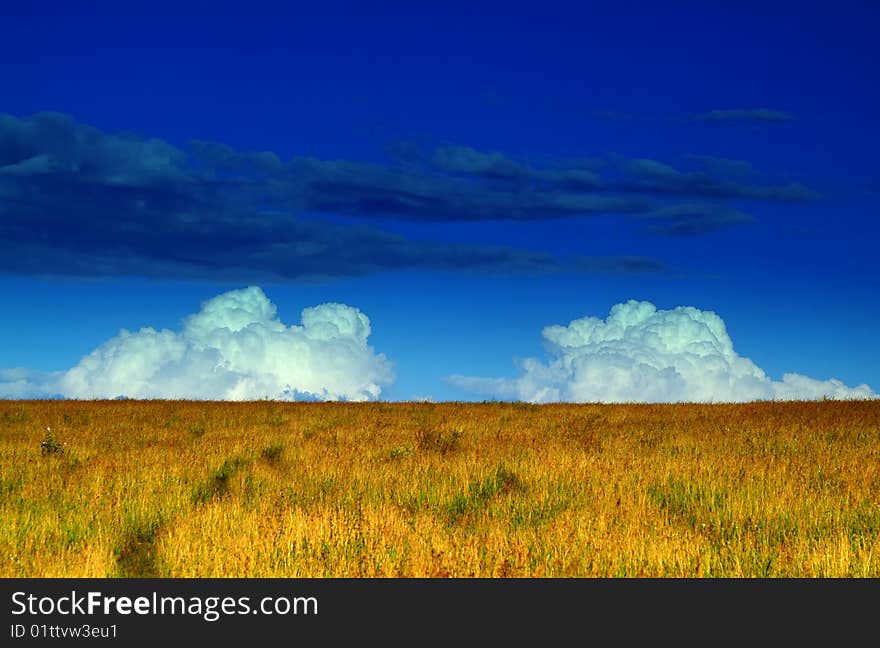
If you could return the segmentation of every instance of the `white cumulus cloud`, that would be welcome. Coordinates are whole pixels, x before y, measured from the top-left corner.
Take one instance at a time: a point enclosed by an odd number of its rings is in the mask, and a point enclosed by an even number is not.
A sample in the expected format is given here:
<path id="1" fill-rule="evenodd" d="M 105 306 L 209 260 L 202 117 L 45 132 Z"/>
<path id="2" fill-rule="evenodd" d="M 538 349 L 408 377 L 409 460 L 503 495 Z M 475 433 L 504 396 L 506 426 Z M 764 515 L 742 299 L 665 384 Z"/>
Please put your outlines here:
<path id="1" fill-rule="evenodd" d="M 820 380 L 793 373 L 785 374 L 780 382 L 773 380 L 751 360 L 736 353 L 723 321 L 716 313 L 689 307 L 659 310 L 649 302 L 631 300 L 614 306 L 605 320 L 594 317 L 577 318 L 566 326 L 555 325 L 544 328 L 542 335 L 549 359 L 545 362 L 532 358 L 520 362 L 521 376 L 513 379 L 451 376 L 448 381 L 464 390 L 506 400 L 520 400 L 532 402 L 731 402 L 758 400 L 840 399 L 873 398 L 878 395 L 866 384 L 851 388 L 836 379 Z"/>
<path id="2" fill-rule="evenodd" d="M 0 397 L 13 398 L 54 395 L 72 398 L 170 398 L 231 400 L 278 399 L 291 400 L 306 399 L 363 401 L 376 399 L 393 379 L 391 362 L 382 354 L 376 354 L 367 342 L 371 331 L 369 318 L 356 308 L 332 302 L 302 310 L 301 325 L 287 326 L 277 318 L 277 308 L 257 286 L 227 292 L 205 302 L 199 312 L 185 318 L 181 332 L 143 328 L 135 333 L 123 330 L 84 357 L 69 371 L 43 374 L 22 369 L 0 371 Z"/>

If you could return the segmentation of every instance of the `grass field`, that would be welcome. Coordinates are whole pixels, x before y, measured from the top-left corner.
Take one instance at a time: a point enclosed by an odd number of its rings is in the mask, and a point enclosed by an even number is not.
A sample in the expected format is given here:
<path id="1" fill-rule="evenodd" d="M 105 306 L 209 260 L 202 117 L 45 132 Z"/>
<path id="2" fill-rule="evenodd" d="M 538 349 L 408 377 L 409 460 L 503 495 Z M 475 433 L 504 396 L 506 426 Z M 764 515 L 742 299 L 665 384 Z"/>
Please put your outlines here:
<path id="1" fill-rule="evenodd" d="M 743 577 L 880 577 L 880 401 L 690 405 L 577 405 L 369 403 L 365 404 L 148 402 L 0 401 L 0 576 L 345 577 Z"/>

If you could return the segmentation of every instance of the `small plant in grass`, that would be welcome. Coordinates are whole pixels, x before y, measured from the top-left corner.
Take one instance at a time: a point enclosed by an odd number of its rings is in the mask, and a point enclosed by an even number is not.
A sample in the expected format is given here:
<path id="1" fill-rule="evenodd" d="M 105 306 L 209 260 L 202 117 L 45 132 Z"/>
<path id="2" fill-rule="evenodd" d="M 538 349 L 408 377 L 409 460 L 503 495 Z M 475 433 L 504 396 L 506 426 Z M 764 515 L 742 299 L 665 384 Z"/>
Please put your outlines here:
<path id="1" fill-rule="evenodd" d="M 420 449 L 437 452 L 444 455 L 457 451 L 461 445 L 462 432 L 459 430 L 454 430 L 448 433 L 441 432 L 434 429 L 427 428 L 420 430 L 418 437 L 418 445 Z"/>
<path id="2" fill-rule="evenodd" d="M 388 458 L 392 460 L 401 459 L 411 455 L 411 450 L 407 447 L 401 447 L 392 448 L 388 453 Z"/>
<path id="3" fill-rule="evenodd" d="M 188 429 L 189 433 L 195 438 L 202 437 L 206 432 L 206 426 L 202 423 L 197 424 L 191 424 Z"/>
<path id="4" fill-rule="evenodd" d="M 279 443 L 270 445 L 264 448 L 261 453 L 262 458 L 271 463 L 275 463 L 279 461 L 282 454 L 285 448 L 284 444 Z"/>
<path id="5" fill-rule="evenodd" d="M 66 444 L 62 444 L 56 440 L 51 430 L 51 427 L 47 427 L 44 437 L 40 444 L 41 451 L 42 455 L 62 453 L 64 451 Z"/>

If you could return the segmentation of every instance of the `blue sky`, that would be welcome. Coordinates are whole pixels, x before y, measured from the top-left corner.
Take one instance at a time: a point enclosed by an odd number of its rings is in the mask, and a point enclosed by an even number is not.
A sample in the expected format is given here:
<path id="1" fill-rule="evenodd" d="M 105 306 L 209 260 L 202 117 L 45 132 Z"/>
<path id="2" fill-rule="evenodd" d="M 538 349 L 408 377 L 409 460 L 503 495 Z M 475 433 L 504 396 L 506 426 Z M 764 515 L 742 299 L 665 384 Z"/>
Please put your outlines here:
<path id="1" fill-rule="evenodd" d="M 259 284 L 285 324 L 298 324 L 302 308 L 337 301 L 360 309 L 371 318 L 370 346 L 394 362 L 394 379 L 382 384 L 382 398 L 482 399 L 447 378 L 454 375 L 516 379 L 515 358 L 544 357 L 543 327 L 589 316 L 605 318 L 613 305 L 632 299 L 648 301 L 664 312 L 685 305 L 720 315 L 738 354 L 749 358 L 776 381 L 786 372 L 880 387 L 876 250 L 880 180 L 875 159 L 878 148 L 877 6 L 837 2 L 833 11 L 747 3 L 569 4 L 470 3 L 466 6 L 351 3 L 226 3 L 207 12 L 199 3 L 94 3 L 6 8 L 0 27 L 0 114 L 0 285 L 6 306 L 0 322 L 0 367 L 63 372 L 123 329 L 180 329 L 183 318 L 223 292 Z"/>

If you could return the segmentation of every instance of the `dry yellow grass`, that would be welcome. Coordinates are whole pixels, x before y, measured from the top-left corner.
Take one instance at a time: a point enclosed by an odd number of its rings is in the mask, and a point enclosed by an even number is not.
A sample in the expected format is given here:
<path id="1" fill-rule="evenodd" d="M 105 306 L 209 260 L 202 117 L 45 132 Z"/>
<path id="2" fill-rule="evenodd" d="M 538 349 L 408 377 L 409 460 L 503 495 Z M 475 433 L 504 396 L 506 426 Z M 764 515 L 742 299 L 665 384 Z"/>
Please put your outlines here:
<path id="1" fill-rule="evenodd" d="M 880 577 L 880 402 L 757 403 L 734 405 L 680 405 L 368 404 L 10 401 L 0 403 L 0 577 L 168 576 L 175 577 L 423 577 L 432 576 Z M 48 425 L 62 449 L 40 448 Z"/>

